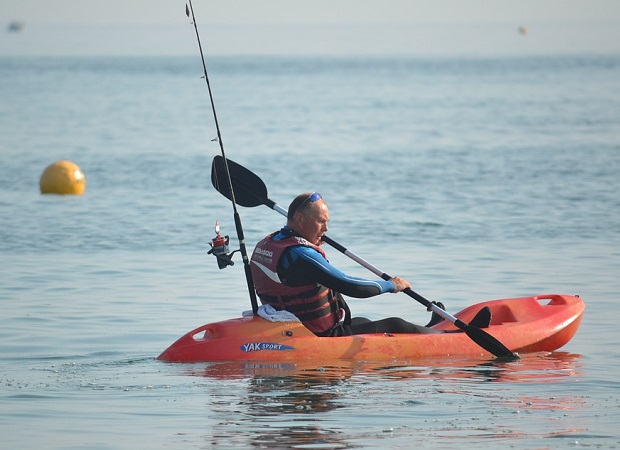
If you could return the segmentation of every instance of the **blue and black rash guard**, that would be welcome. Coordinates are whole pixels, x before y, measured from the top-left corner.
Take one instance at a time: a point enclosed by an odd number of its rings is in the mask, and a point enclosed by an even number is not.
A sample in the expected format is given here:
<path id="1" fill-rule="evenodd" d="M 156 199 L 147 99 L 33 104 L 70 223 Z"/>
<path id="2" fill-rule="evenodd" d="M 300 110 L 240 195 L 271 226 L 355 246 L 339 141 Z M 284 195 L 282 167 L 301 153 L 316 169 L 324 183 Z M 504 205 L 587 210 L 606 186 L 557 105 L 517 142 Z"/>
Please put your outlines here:
<path id="1" fill-rule="evenodd" d="M 395 287 L 392 282 L 380 279 L 372 280 L 347 275 L 332 265 L 317 251 L 310 247 L 301 245 L 288 248 L 282 255 L 279 262 L 277 271 L 281 281 L 288 286 L 300 286 L 312 283 L 317 283 L 347 296 L 358 298 L 370 297 L 388 292 L 393 292 Z M 292 230 L 285 228 L 272 237 L 275 241 L 289 237 Z"/>

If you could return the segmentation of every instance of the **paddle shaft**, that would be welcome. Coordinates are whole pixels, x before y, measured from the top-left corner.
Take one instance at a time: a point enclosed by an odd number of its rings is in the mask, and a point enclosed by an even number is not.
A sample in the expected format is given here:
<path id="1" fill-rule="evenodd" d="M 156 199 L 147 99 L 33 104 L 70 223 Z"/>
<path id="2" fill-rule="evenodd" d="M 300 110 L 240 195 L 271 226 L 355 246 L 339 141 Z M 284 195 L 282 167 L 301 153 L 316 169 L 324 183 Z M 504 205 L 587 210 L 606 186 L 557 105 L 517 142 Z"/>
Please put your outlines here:
<path id="1" fill-rule="evenodd" d="M 343 254 L 385 280 L 390 280 L 392 277 L 334 240 L 330 237 L 323 235 L 322 240 Z M 433 303 L 409 288 L 402 291 L 411 297 L 429 309 L 430 309 L 444 318 L 454 323 L 459 320 Z M 287 215 L 287 210 L 270 199 L 263 199 L 265 205 L 286 217 Z"/>

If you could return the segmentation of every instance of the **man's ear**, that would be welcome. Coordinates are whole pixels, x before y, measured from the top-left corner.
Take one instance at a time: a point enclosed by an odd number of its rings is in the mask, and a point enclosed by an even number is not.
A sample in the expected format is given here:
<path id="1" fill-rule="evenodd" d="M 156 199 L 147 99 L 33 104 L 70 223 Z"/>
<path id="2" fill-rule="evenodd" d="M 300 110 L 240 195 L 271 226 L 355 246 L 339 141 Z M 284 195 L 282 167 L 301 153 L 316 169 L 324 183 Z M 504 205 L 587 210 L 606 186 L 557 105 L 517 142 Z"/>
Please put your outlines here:
<path id="1" fill-rule="evenodd" d="M 303 218 L 303 213 L 301 212 L 295 212 L 293 217 L 293 221 L 295 225 L 301 225 Z M 300 227 L 295 227 L 298 228 Z"/>
<path id="2" fill-rule="evenodd" d="M 300 222 L 301 218 L 301 213 L 297 212 L 295 212 L 293 216 L 293 223 L 298 224 Z"/>

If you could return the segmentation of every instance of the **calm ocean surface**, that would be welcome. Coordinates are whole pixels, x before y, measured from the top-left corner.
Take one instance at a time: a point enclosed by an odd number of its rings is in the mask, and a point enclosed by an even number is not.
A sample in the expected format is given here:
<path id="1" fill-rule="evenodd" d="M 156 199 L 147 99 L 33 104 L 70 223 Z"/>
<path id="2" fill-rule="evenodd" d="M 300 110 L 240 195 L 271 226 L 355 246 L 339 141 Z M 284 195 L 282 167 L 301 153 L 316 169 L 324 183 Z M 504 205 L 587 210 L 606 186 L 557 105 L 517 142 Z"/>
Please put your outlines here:
<path id="1" fill-rule="evenodd" d="M 227 156 L 254 171 L 265 181 L 271 198 L 284 206 L 299 192 L 319 190 L 331 206 L 330 236 L 386 272 L 406 277 L 425 298 L 443 301 L 451 313 L 481 300 L 550 293 L 579 294 L 588 306 L 582 325 L 574 339 L 557 353 L 529 355 L 510 363 L 455 358 L 406 362 L 380 366 L 362 362 L 325 367 L 228 364 L 168 364 L 153 359 L 182 334 L 202 324 L 238 316 L 249 307 L 241 262 L 221 272 L 207 251 L 216 219 L 226 234 L 235 235 L 230 204 L 210 186 L 210 162 L 219 151 L 199 57 L 123 58 L 0 58 L 0 320 L 0 431 L 2 448 L 91 449 L 228 448 L 479 448 L 617 448 L 620 444 L 620 352 L 620 88 L 620 55 L 578 55 L 502 57 L 339 58 L 215 57 L 207 61 Z M 39 195 L 39 176 L 48 164 L 61 159 L 73 160 L 87 175 L 86 193 L 80 197 Z M 375 318 L 396 315 L 424 324 L 429 318 L 424 308 L 406 296 L 350 301 L 353 311 Z M 267 208 L 239 209 L 249 246 L 282 224 L 281 216 Z M 330 259 L 351 274 L 372 275 L 329 248 Z"/>

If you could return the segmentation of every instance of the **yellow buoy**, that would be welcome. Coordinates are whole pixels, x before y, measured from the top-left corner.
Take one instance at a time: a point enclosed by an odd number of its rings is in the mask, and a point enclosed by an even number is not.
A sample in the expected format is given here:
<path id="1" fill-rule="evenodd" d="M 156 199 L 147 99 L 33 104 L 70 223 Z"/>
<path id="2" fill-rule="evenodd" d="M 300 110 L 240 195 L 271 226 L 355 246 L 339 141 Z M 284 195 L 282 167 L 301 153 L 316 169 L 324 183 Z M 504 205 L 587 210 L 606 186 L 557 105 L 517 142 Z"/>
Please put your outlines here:
<path id="1" fill-rule="evenodd" d="M 66 161 L 58 161 L 53 163 L 46 168 L 42 174 L 40 180 L 40 189 L 42 194 L 69 194 L 80 195 L 84 192 L 86 182 L 84 174 L 78 166 L 72 162 Z"/>

